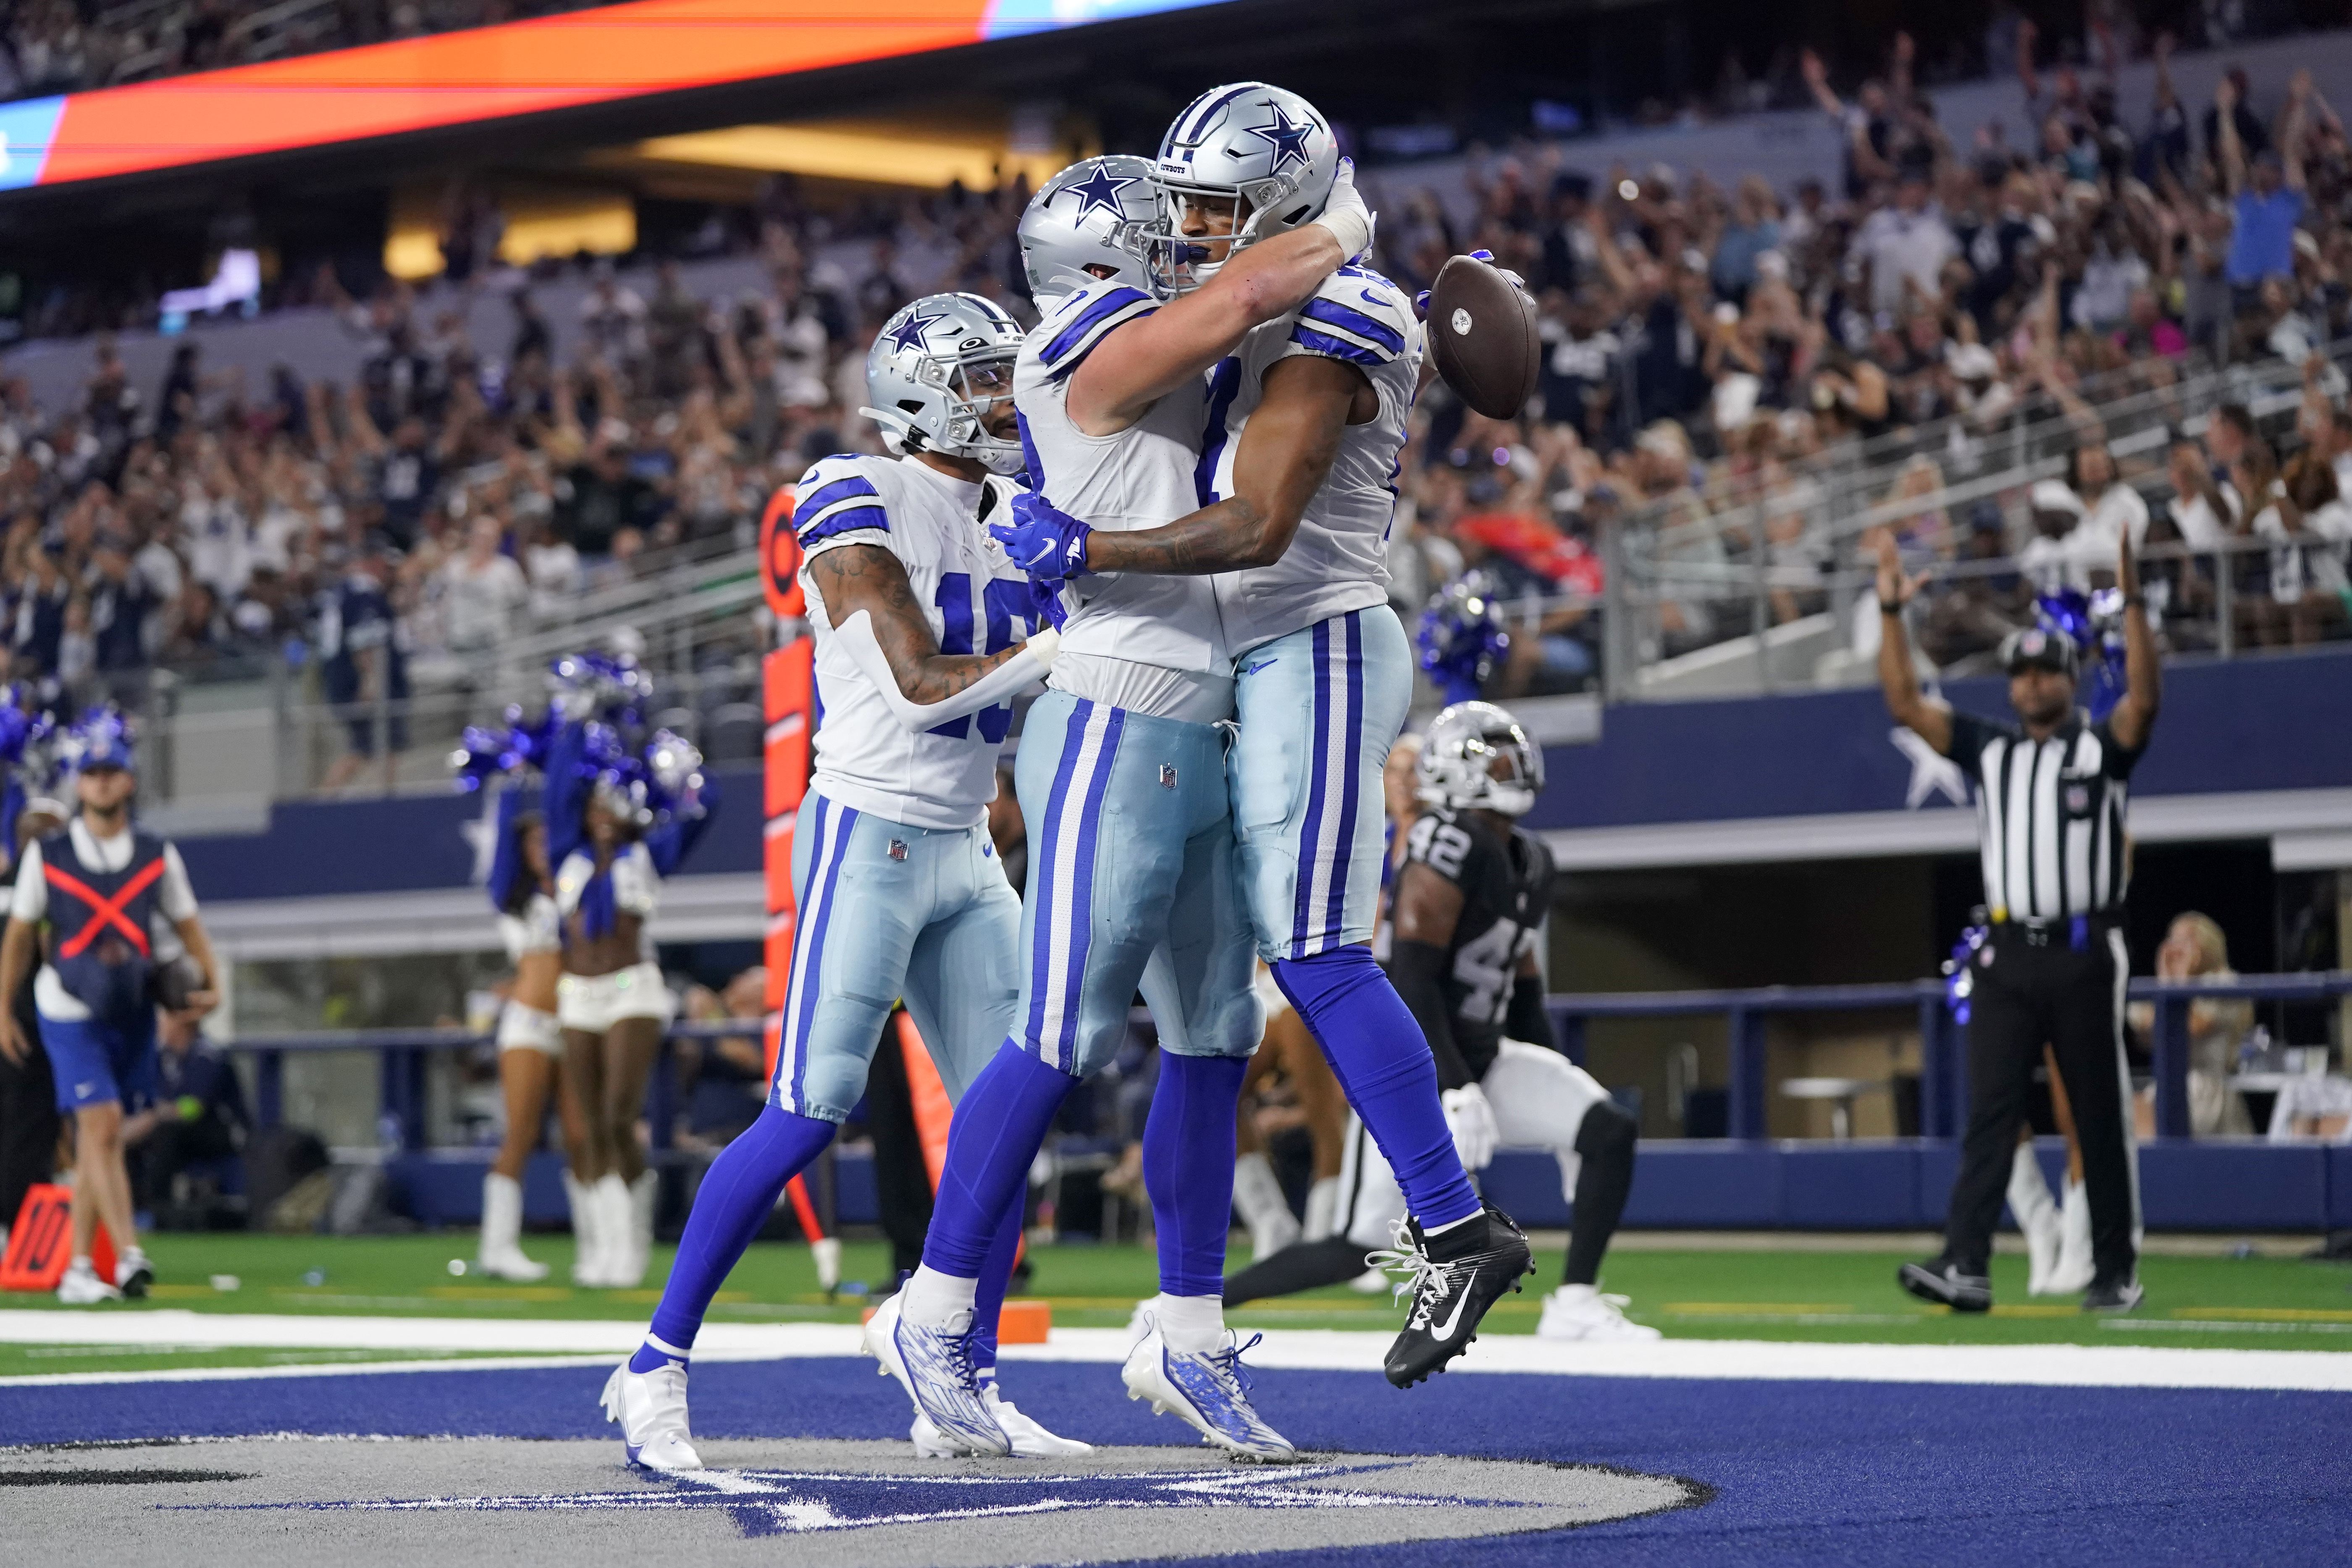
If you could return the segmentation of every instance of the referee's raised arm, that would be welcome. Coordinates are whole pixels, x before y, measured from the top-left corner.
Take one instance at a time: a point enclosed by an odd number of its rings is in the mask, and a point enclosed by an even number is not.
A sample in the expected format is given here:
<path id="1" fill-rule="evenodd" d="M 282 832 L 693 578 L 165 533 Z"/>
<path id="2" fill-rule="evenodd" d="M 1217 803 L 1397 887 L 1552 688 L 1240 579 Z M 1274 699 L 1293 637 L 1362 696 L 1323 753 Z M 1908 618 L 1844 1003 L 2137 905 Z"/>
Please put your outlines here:
<path id="1" fill-rule="evenodd" d="M 1877 663 L 1884 693 L 1892 718 L 1921 736 L 1938 754 L 1949 755 L 1953 733 L 1951 710 L 1944 703 L 1923 696 L 1913 664 L 1902 614 L 1905 605 L 1927 579 L 1926 574 L 1907 577 L 1902 571 L 1896 545 L 1891 532 L 1882 532 L 1878 541 L 1876 594 L 1881 617 L 1881 639 Z M 2141 617 L 2141 637 L 2146 637 L 2145 619 Z M 2153 651 L 2151 643 L 2148 658 L 2153 668 Z"/>
<path id="2" fill-rule="evenodd" d="M 2146 748 L 2161 700 L 2160 660 L 2146 612 L 2129 529 L 2121 529 L 2116 581 L 2123 595 L 2126 661 L 2126 689 L 2108 717 L 2109 731 L 2123 749 L 2135 753 Z"/>

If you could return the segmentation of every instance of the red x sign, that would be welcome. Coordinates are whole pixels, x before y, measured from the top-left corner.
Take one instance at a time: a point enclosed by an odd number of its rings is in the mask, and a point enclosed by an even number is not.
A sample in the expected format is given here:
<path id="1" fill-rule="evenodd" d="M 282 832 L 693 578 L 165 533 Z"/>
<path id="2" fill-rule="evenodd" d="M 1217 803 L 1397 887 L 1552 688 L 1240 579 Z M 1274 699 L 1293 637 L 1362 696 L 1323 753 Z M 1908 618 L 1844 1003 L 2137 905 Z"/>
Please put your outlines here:
<path id="1" fill-rule="evenodd" d="M 110 900 L 78 879 L 52 866 L 44 865 L 45 878 L 50 885 L 77 898 L 91 908 L 93 917 L 74 938 L 60 945 L 59 957 L 75 958 L 89 945 L 105 924 L 117 926 L 143 956 L 150 956 L 149 936 L 122 913 L 127 905 L 163 875 L 166 862 L 160 857 L 128 880 Z"/>

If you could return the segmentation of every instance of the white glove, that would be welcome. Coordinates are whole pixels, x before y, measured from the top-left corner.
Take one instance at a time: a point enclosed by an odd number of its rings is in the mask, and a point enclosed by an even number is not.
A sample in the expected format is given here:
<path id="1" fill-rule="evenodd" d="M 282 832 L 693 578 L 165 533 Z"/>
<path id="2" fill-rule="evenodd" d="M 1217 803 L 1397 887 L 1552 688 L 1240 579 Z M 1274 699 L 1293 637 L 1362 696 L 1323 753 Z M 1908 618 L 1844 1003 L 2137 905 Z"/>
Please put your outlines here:
<path id="1" fill-rule="evenodd" d="M 1370 251 L 1376 218 L 1355 186 L 1353 160 L 1341 158 L 1324 212 L 1312 223 L 1331 230 L 1349 263 L 1358 261 Z"/>
<path id="2" fill-rule="evenodd" d="M 1499 1134 L 1491 1106 L 1479 1085 L 1474 1083 L 1443 1092 L 1441 1100 L 1454 1147 L 1465 1171 L 1478 1171 L 1490 1163 L 1496 1151 Z"/>

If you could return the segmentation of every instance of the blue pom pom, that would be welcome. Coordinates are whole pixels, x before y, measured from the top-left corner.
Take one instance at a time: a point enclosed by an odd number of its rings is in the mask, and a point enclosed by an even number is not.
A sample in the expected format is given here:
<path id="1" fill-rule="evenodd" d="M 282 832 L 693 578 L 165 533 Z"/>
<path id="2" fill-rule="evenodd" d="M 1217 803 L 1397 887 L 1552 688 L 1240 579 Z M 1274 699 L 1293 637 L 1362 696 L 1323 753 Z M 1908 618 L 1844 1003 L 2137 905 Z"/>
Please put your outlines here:
<path id="1" fill-rule="evenodd" d="M 1446 585 L 1431 602 L 1422 616 L 1416 634 L 1420 668 L 1441 685 L 1447 703 L 1476 699 L 1486 678 L 1508 649 L 1510 640 L 1488 576 L 1474 570 Z"/>

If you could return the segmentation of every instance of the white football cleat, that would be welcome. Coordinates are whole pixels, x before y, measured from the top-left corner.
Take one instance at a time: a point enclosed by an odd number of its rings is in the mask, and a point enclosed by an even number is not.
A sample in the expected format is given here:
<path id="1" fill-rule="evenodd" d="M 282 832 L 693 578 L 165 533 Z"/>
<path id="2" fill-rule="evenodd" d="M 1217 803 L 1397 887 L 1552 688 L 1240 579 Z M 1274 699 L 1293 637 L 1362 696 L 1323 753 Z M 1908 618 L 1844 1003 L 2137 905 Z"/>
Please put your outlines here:
<path id="1" fill-rule="evenodd" d="M 87 1305 L 122 1299 L 123 1291 L 100 1279 L 87 1260 L 75 1260 L 60 1279 L 57 1290 L 58 1300 L 66 1305 Z"/>
<path id="2" fill-rule="evenodd" d="M 704 1465 L 691 1443 L 687 1405 L 688 1364 L 676 1359 L 666 1359 L 662 1365 L 644 1374 L 632 1372 L 626 1360 L 613 1372 L 600 1400 L 607 1420 L 621 1425 L 627 1461 L 647 1469 L 664 1472 L 700 1470 Z"/>
<path id="3" fill-rule="evenodd" d="M 982 1396 L 1012 1445 L 1013 1458 L 1069 1457 L 1093 1453 L 1093 1445 L 1055 1435 L 1005 1399 L 993 1383 L 982 1384 Z M 929 1458 L 970 1457 L 971 1449 L 945 1438 L 929 1417 L 918 1413 L 909 1434 L 919 1458 Z"/>
<path id="4" fill-rule="evenodd" d="M 1626 1320 L 1622 1310 L 1629 1300 L 1623 1296 L 1603 1295 L 1594 1286 L 1564 1284 L 1543 1299 L 1537 1337 L 1554 1341 L 1610 1342 L 1621 1342 L 1655 1341 L 1663 1337 L 1660 1330 Z"/>
<path id="5" fill-rule="evenodd" d="M 1290 1464 L 1299 1458 L 1294 1446 L 1259 1417 L 1248 1397 L 1249 1379 L 1239 1356 L 1258 1340 L 1239 1343 L 1229 1329 L 1224 1335 L 1224 1349 L 1206 1353 L 1179 1352 L 1169 1348 L 1156 1321 L 1150 1333 L 1129 1352 L 1121 1373 L 1131 1400 L 1150 1400 L 1155 1414 L 1174 1414 L 1199 1431 L 1204 1442 L 1222 1449 L 1239 1461 Z"/>
<path id="6" fill-rule="evenodd" d="M 887 1299 L 866 1323 L 864 1351 L 877 1359 L 882 1375 L 895 1376 L 910 1397 L 919 1420 L 930 1424 L 929 1438 L 954 1455 L 1005 1457 L 1013 1452 L 1012 1442 L 984 1395 L 978 1375 L 976 1333 L 969 1308 L 954 1315 L 959 1327 L 933 1328 L 907 1323 L 902 1316 L 903 1289 Z"/>

